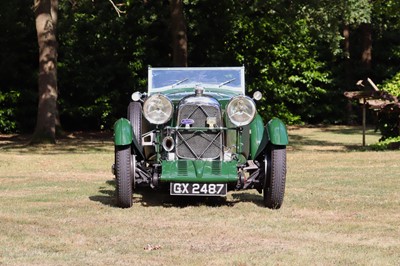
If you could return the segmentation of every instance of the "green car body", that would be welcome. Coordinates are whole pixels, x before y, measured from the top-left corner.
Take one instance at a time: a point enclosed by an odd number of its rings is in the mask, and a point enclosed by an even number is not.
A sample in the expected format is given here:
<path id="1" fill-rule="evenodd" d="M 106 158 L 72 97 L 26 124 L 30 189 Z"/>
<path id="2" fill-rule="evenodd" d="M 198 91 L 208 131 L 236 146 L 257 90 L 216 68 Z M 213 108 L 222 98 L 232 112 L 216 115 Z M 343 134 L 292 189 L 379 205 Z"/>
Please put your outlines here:
<path id="1" fill-rule="evenodd" d="M 286 178 L 286 146 L 288 142 L 288 136 L 285 124 L 279 118 L 273 118 L 266 123 L 257 112 L 254 99 L 245 95 L 244 67 L 231 67 L 229 68 L 149 68 L 149 87 L 147 93 L 136 92 L 132 96 L 133 102 L 129 105 L 127 118 L 120 118 L 114 124 L 115 162 L 113 166 L 117 181 L 117 202 L 122 207 L 132 207 L 132 193 L 137 187 L 148 186 L 157 189 L 161 188 L 170 189 L 171 195 L 188 196 L 223 196 L 231 190 L 256 189 L 260 192 L 264 192 L 264 202 L 267 207 L 278 208 L 282 205 Z"/>

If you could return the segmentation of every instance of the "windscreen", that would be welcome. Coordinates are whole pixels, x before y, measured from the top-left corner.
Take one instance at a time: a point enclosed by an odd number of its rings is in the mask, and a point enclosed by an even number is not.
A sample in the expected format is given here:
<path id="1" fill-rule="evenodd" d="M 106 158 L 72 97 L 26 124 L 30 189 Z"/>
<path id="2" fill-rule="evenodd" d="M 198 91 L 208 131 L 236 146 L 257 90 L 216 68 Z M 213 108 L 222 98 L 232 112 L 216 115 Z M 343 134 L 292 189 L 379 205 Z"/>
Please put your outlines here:
<path id="1" fill-rule="evenodd" d="M 149 68 L 149 94 L 160 93 L 173 90 L 173 91 L 185 88 L 191 88 L 198 86 L 214 91 L 223 90 L 227 90 L 239 94 L 244 94 L 244 67 L 227 67 L 205 68 L 199 67 L 197 68 Z"/>

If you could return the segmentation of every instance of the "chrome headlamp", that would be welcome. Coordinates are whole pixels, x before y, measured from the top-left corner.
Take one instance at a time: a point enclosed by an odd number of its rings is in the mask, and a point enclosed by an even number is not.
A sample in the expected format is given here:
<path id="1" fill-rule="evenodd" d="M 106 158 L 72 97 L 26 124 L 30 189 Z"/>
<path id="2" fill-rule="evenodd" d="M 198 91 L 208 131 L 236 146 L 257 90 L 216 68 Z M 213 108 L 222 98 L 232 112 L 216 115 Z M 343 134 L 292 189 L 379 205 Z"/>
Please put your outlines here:
<path id="1" fill-rule="evenodd" d="M 255 116 L 256 112 L 256 106 L 253 100 L 249 97 L 240 95 L 233 98 L 231 100 L 228 104 L 226 110 L 228 116 L 232 123 L 237 126 L 244 126 L 250 124 L 253 120 Z"/>
<path id="2" fill-rule="evenodd" d="M 159 94 L 155 94 L 146 99 L 143 105 L 143 114 L 148 121 L 153 124 L 158 124 L 156 125 L 164 124 L 170 120 L 172 116 L 173 112 L 173 107 L 172 103 L 166 96 Z"/>

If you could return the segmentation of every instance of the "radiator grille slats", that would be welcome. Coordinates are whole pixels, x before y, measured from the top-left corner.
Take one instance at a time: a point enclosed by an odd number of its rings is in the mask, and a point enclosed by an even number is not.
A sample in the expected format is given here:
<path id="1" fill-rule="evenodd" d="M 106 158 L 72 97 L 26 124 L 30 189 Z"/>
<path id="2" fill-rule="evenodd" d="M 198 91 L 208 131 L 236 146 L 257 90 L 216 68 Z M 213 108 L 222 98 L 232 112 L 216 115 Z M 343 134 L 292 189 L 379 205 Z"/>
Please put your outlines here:
<path id="1" fill-rule="evenodd" d="M 212 166 L 211 173 L 214 175 L 221 175 L 221 161 L 214 161 L 212 162 Z"/>
<path id="2" fill-rule="evenodd" d="M 178 161 L 178 176 L 188 176 L 188 171 L 187 162 L 185 161 Z"/>

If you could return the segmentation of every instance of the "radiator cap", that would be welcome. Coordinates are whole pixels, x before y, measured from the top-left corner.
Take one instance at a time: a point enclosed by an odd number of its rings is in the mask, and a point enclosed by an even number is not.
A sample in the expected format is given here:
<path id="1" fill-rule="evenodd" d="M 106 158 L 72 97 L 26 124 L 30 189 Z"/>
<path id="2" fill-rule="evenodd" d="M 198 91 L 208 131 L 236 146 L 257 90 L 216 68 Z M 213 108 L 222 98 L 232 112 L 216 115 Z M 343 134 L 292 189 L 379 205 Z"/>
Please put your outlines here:
<path id="1" fill-rule="evenodd" d="M 198 96 L 203 96 L 204 90 L 204 88 L 200 86 L 197 85 L 195 88 L 195 95 Z"/>

